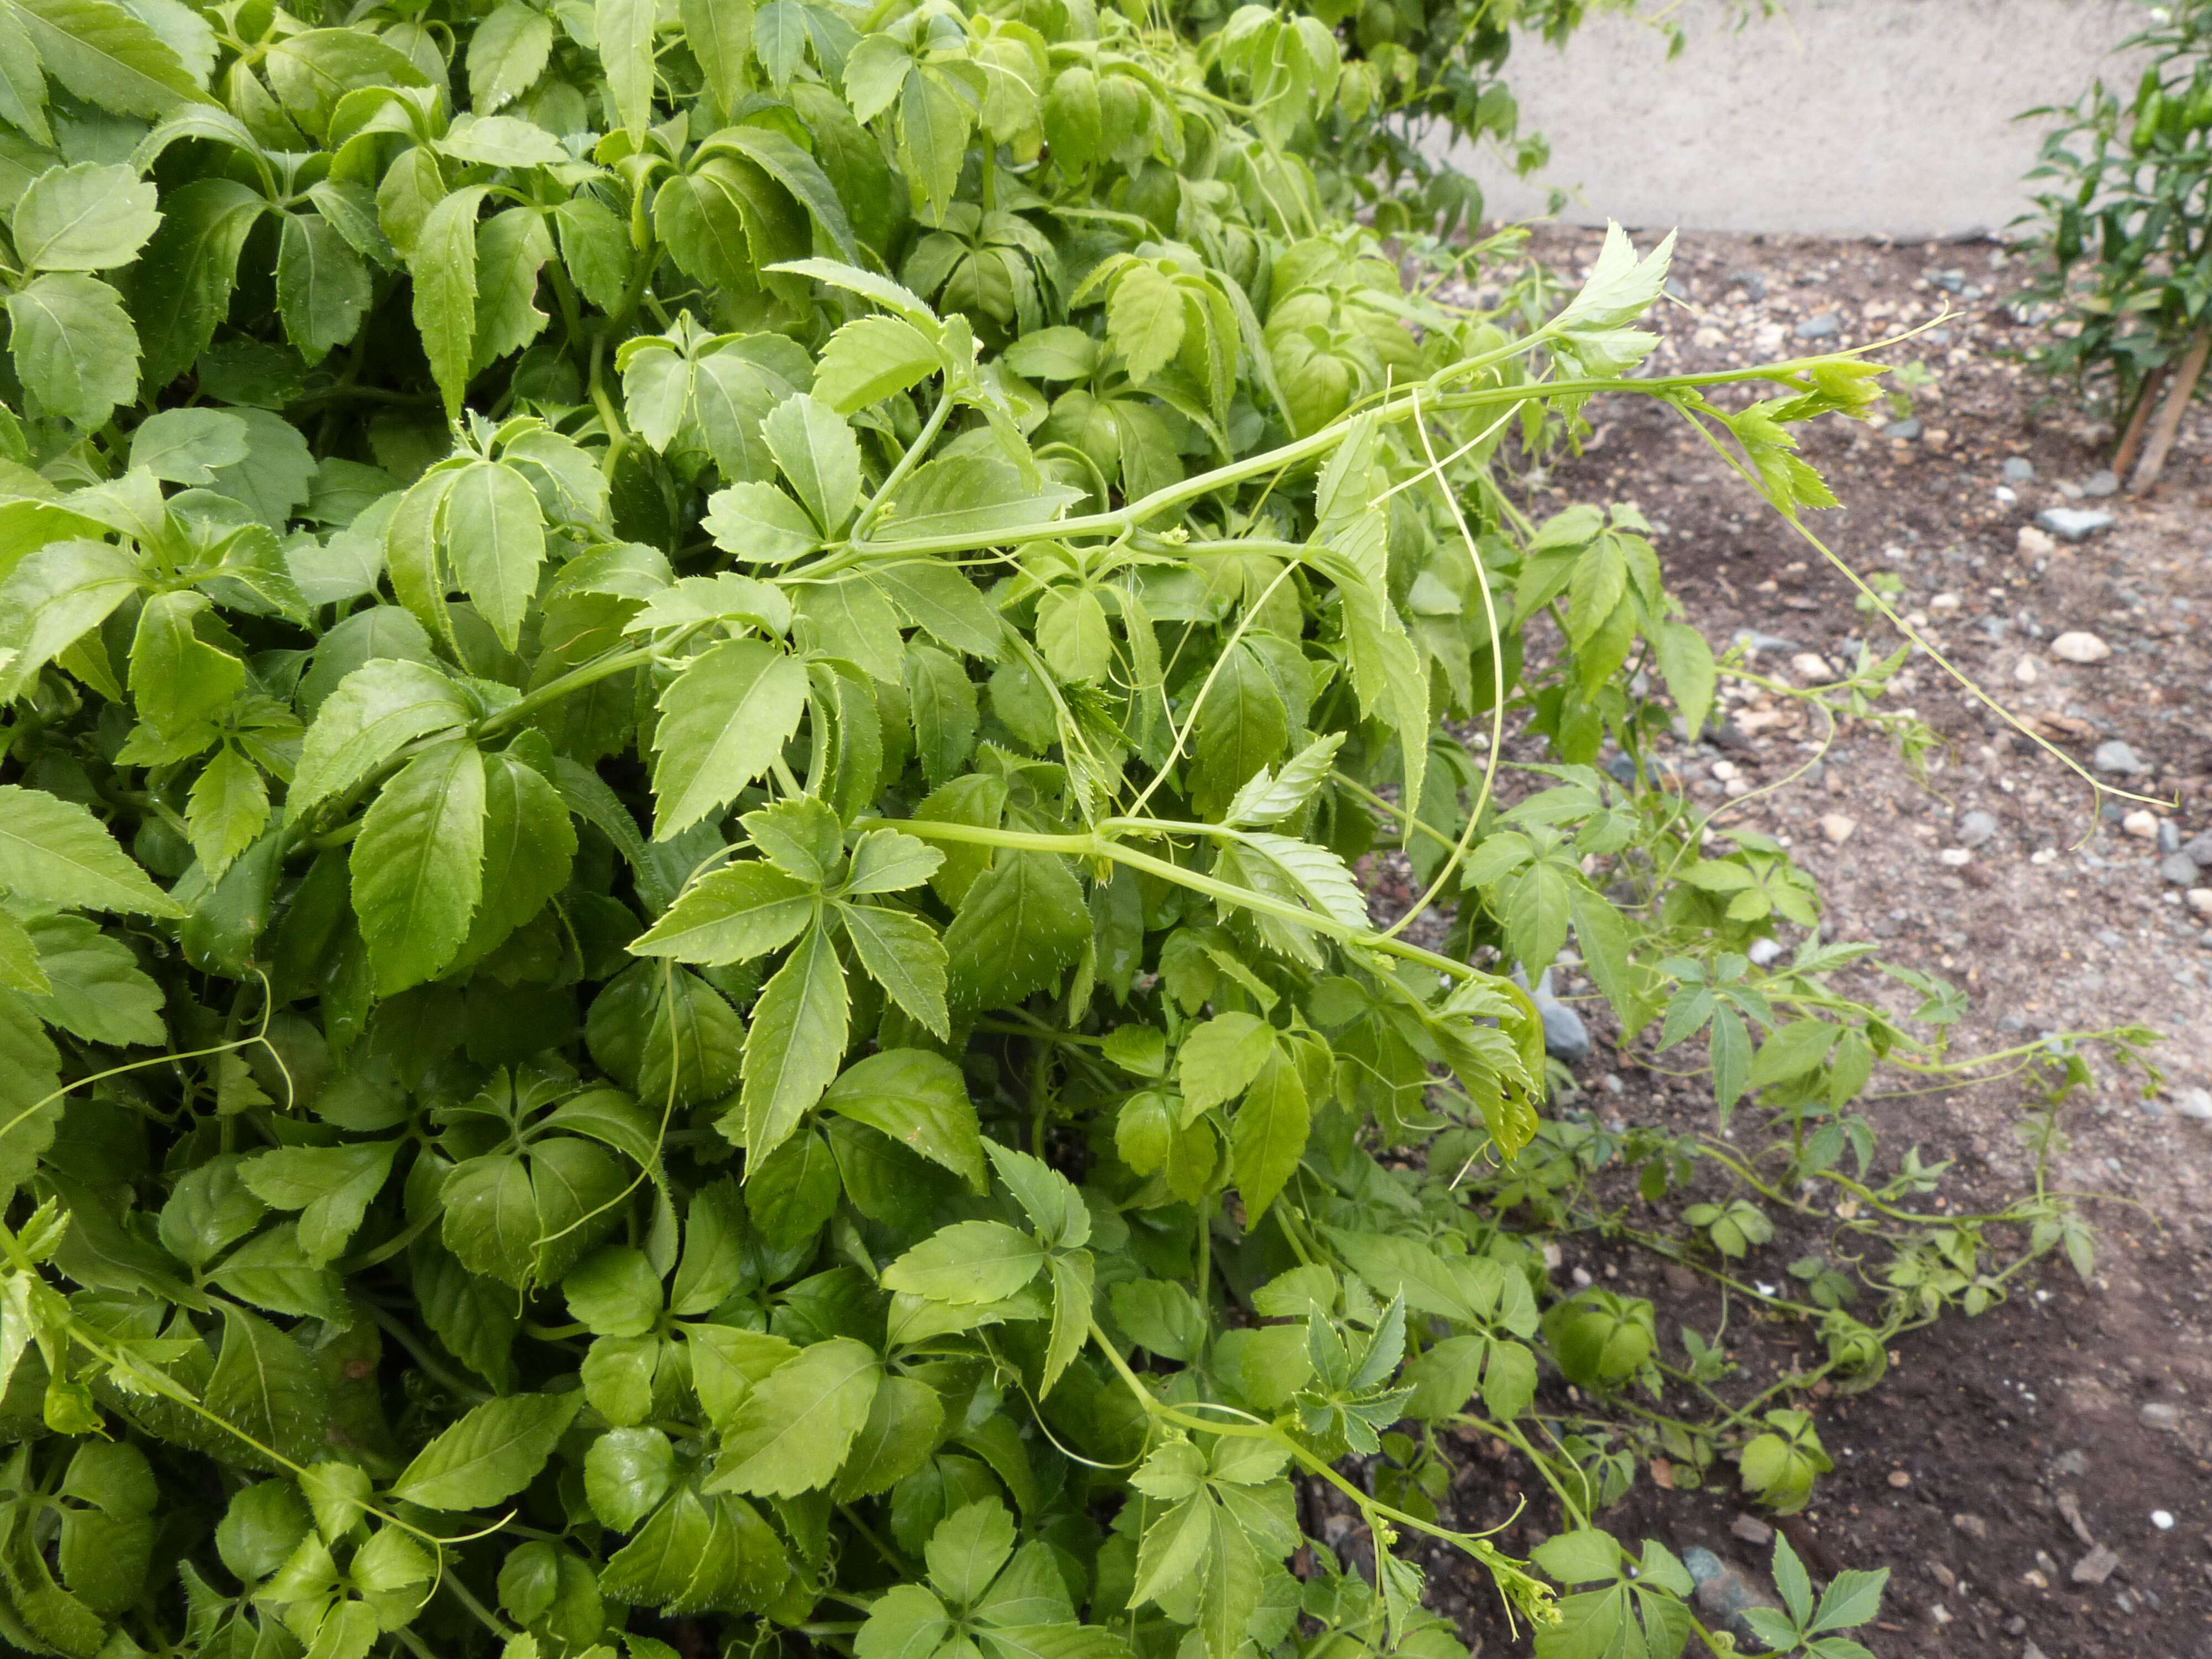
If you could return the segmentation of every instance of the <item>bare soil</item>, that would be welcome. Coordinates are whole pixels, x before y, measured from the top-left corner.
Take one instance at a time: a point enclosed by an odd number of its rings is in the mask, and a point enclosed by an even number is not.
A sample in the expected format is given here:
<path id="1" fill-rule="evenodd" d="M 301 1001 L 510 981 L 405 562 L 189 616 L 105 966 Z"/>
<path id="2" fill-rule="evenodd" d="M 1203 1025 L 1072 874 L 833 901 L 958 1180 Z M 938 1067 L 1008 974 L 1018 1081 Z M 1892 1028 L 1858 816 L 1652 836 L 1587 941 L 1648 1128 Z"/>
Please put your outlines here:
<path id="1" fill-rule="evenodd" d="M 1717 235 L 1685 238 L 1654 368 L 1662 374 L 1731 367 L 1869 340 L 1955 312 L 1884 360 L 1923 363 L 1935 380 L 1914 393 L 1915 439 L 1827 419 L 1804 443 L 1844 506 L 1808 520 L 1844 563 L 1900 579 L 1899 605 L 1965 673 L 2088 769 L 2098 744 L 2121 739 L 2148 769 L 2098 776 L 2156 802 L 2105 799 L 1919 655 L 1895 693 L 1945 739 L 1923 787 L 1874 730 L 1849 728 L 1808 778 L 1738 807 L 1736 821 L 1778 836 L 1820 884 L 1831 937 L 1876 941 L 1888 959 L 1948 979 L 1972 999 L 1954 1052 L 1994 1052 L 2058 1032 L 2139 1024 L 2157 1029 L 2163 1086 L 2099 1063 L 2097 1086 L 2069 1103 L 2057 1184 L 2098 1194 L 2099 1265 L 2086 1286 L 2056 1257 L 1982 1318 L 1954 1317 L 1900 1342 L 1890 1376 L 1868 1395 L 1810 1401 L 1836 1468 L 1790 1532 L 1818 1575 L 1847 1565 L 1893 1570 L 1882 1623 L 1860 1633 L 1879 1655 L 2003 1655 L 2005 1659 L 2212 1659 L 2212 1310 L 2207 1304 L 2212 1123 L 2185 1116 L 2188 1091 L 2212 1085 L 2212 923 L 2160 869 L 2160 846 L 2118 821 L 2142 806 L 2185 844 L 2212 823 L 2212 407 L 2200 402 L 2154 495 L 2081 495 L 2110 454 L 2112 428 L 2021 363 L 2033 331 L 2003 307 L 2020 274 L 1995 244 L 1911 246 Z M 1530 480 L 1524 507 L 1537 518 L 1577 501 L 1632 501 L 1653 521 L 1669 580 L 1717 648 L 1752 629 L 1760 672 L 1787 676 L 1802 652 L 1847 664 L 1862 640 L 1885 654 L 1903 642 L 1893 626 L 1854 607 L 1855 589 L 1669 412 L 1643 398 L 1598 404 L 1584 453 Z M 2014 1131 L 2031 1103 L 2025 1079 L 1916 1094 L 1911 1079 L 1879 1074 L 1866 1102 L 1891 1167 L 1908 1146 L 1954 1164 L 1946 1201 L 1966 1211 L 2020 1190 L 2031 1163 Z M 1601 1003 L 1571 979 L 1598 1040 L 1574 1106 L 1631 1122 L 1709 1125 L 1711 1096 L 1651 1073 L 1649 1037 L 1620 1051 Z M 1729 1531 L 1746 1504 L 1723 1472 L 1703 1492 L 1662 1491 L 1644 1474 L 1607 1525 L 1760 1569 L 1770 1552 Z M 1766 720 L 1757 699 L 1738 700 L 1730 746 L 1677 749 L 1687 787 L 1717 807 L 1729 799 L 1717 759 L 1759 791 L 1807 763 L 1817 730 Z M 1518 1549 L 1565 1524 L 1530 1470 L 1480 1449 L 1453 1500 L 1464 1525 L 1496 1526 L 1528 1502 L 1500 1541 Z M 1712 1332 L 1719 1303 L 1682 1272 L 1589 1239 L 1561 1265 L 1654 1298 L 1665 1341 L 1684 1323 Z M 1740 1306 L 1729 1339 L 1743 1380 L 1762 1386 L 1812 1352 L 1802 1327 L 1743 1322 Z M 2109 510 L 2115 522 L 2075 545 L 2021 534 L 2053 507 Z M 1531 251 L 1559 272 L 1578 274 L 1597 251 L 1596 233 L 1545 230 Z M 1461 1603 L 1467 1632 L 1497 1654 L 1518 1644 L 1485 1591 Z M 2074 629 L 2095 634 L 2112 654 L 2086 665 L 2055 657 L 2051 641 Z M 1753 1259 L 1770 1279 L 1809 1241 L 1784 1234 Z M 1407 902 L 1406 872 L 1376 866 L 1378 912 Z M 2119 1558 L 2100 1583 L 2075 1577 L 2095 1545 Z M 1994 816 L 1996 833 L 1968 847 L 1960 821 L 1973 811 Z M 1833 317 L 1832 337 L 1801 339 L 1800 323 Z M 1866 974 L 1853 992 L 1905 1006 Z M 2033 480 L 2007 479 L 2010 458 L 2030 463 Z"/>

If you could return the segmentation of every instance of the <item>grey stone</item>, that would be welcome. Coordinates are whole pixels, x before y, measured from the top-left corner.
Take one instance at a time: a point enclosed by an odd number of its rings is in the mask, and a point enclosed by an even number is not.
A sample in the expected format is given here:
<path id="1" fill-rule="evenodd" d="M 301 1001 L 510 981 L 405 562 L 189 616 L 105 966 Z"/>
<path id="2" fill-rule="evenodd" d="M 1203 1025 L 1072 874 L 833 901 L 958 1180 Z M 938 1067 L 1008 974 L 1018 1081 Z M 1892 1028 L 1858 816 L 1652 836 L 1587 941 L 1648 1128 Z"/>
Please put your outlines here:
<path id="1" fill-rule="evenodd" d="M 1751 1574 L 1702 1547 L 1693 1547 L 1682 1552 L 1682 1562 L 1696 1585 L 1693 1601 L 1709 1624 L 1725 1624 L 1746 1641 L 1754 1640 L 1742 1613 L 1747 1607 L 1778 1606 L 1775 1597 L 1765 1592 Z"/>
<path id="2" fill-rule="evenodd" d="M 1883 436 L 1895 441 L 1906 441 L 1918 439 L 1923 432 L 1923 422 L 1916 417 L 1907 417 L 1886 424 L 1882 429 Z"/>
<path id="3" fill-rule="evenodd" d="M 1983 1517 L 1971 1513 L 1960 1513 L 1953 1515 L 1952 1521 L 1955 1528 L 1978 1541 L 1986 1541 L 1989 1536 L 1989 1524 Z"/>
<path id="4" fill-rule="evenodd" d="M 2200 833 L 2182 845 L 2179 850 L 2191 857 L 2202 866 L 2212 865 L 2212 830 Z"/>
<path id="5" fill-rule="evenodd" d="M 1607 758 L 1604 763 L 1605 770 L 1618 781 L 1625 786 L 1632 786 L 1636 781 L 1636 768 L 1633 757 L 1626 754 L 1616 754 Z"/>
<path id="6" fill-rule="evenodd" d="M 1832 313 L 1822 313 L 1802 319 L 1795 326 L 1796 337 L 1804 340 L 1826 339 L 1837 336 L 1840 331 L 1839 319 Z"/>
<path id="7" fill-rule="evenodd" d="M 1936 327 L 1927 330 L 1923 337 L 1927 343 L 1933 346 L 1948 347 L 1953 343 L 1954 336 L 1953 331 L 1947 327 Z"/>
<path id="8" fill-rule="evenodd" d="M 2185 854 L 2178 852 L 2168 854 L 2161 860 L 2159 867 L 2161 878 L 2171 884 L 2186 889 L 2197 885 L 2199 870 L 2197 863 Z"/>
<path id="9" fill-rule="evenodd" d="M 2023 457 L 2014 456 L 2005 459 L 2002 470 L 2003 477 L 2009 483 L 2017 484 L 2032 482 L 2036 475 L 2033 462 Z"/>
<path id="10" fill-rule="evenodd" d="M 1977 848 L 1989 842 L 1998 831 L 2000 825 L 1995 815 L 1978 810 L 1966 813 L 1960 821 L 1957 836 L 1960 844 L 1969 848 Z"/>
<path id="11" fill-rule="evenodd" d="M 1772 1528 L 1755 1516 L 1740 1513 L 1735 1516 L 1729 1528 L 1731 1535 L 1754 1547 L 1763 1547 L 1771 1543 L 1775 1534 Z"/>
<path id="12" fill-rule="evenodd" d="M 1795 652 L 1802 648 L 1796 641 L 1755 629 L 1746 628 L 1736 629 L 1732 637 L 1732 642 L 1746 646 L 1753 652 Z"/>
<path id="13" fill-rule="evenodd" d="M 2098 509 L 2068 507 L 2051 507 L 2037 514 L 2037 523 L 2048 532 L 2065 541 L 2077 544 L 2114 522 L 2112 514 Z"/>
<path id="14" fill-rule="evenodd" d="M 1960 293 L 1966 283 L 1963 268 L 1936 269 L 1930 268 L 1925 273 L 1927 279 L 1935 286 L 1954 294 Z"/>
<path id="15" fill-rule="evenodd" d="M 2119 488 L 2119 481 L 2115 473 L 2108 470 L 2101 470 L 2089 475 L 2081 481 L 2080 488 L 2085 496 L 2094 498 L 2108 497 L 2116 494 Z"/>
<path id="16" fill-rule="evenodd" d="M 2093 759 L 2094 767 L 2100 771 L 2128 775 L 2141 775 L 2149 771 L 2149 765 L 2141 759 L 2128 744 L 2119 739 L 2108 739 L 2097 746 Z"/>
<path id="17" fill-rule="evenodd" d="M 1586 1024 L 1572 1008 L 1555 999 L 1552 969 L 1547 969 L 1532 988 L 1528 984 L 1524 970 L 1516 963 L 1510 977 L 1528 993 L 1543 1024 L 1547 1054 L 1565 1065 L 1577 1065 L 1589 1057 L 1593 1045 Z"/>
<path id="18" fill-rule="evenodd" d="M 2178 1115 L 2191 1121 L 2212 1121 L 2212 1091 L 2202 1087 L 2191 1087 L 2178 1091 L 2172 1097 L 2172 1105 Z"/>
<path id="19" fill-rule="evenodd" d="M 2171 819 L 2161 818 L 2157 826 L 2157 843 L 2160 852 L 2166 854 L 2181 852 L 2181 841 L 2179 829 Z"/>
<path id="20" fill-rule="evenodd" d="M 2121 1565 L 2119 1556 L 2107 1546 L 2100 1544 L 2093 1548 L 2074 1565 L 2070 1576 L 2073 1583 L 2094 1586 L 2103 1584 Z"/>
<path id="21" fill-rule="evenodd" d="M 2179 1408 L 2168 1401 L 2150 1401 L 2139 1407 L 2138 1419 L 2146 1426 L 2157 1430 L 2171 1431 L 2178 1430 L 2179 1424 Z"/>
<path id="22" fill-rule="evenodd" d="M 1763 301 L 1766 294 L 1766 284 L 1763 276 L 1757 272 L 1741 271 L 1731 275 L 1727 280 L 1729 286 L 1743 288 L 1748 298 L 1755 301 Z"/>

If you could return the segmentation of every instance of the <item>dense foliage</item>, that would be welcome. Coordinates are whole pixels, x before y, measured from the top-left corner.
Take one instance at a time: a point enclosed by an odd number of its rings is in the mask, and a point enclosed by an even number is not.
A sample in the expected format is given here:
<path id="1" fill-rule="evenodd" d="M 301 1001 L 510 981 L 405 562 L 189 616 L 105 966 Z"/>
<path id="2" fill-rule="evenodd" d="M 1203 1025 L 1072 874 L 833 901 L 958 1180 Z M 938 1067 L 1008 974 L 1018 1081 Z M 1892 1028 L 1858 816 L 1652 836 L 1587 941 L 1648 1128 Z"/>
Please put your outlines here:
<path id="1" fill-rule="evenodd" d="M 1718 835 L 1660 781 L 1654 744 L 1705 729 L 1720 672 L 1628 508 L 1522 520 L 1492 463 L 1570 439 L 1583 398 L 1619 387 L 1668 398 L 1788 516 L 1828 502 L 1789 428 L 1875 402 L 1869 369 L 1834 359 L 1695 380 L 1629 380 L 1667 264 L 1614 234 L 1578 296 L 1521 333 L 1411 291 L 1372 234 L 1328 215 L 1308 160 L 1346 110 L 1339 39 L 1315 17 L 1243 8 L 1202 40 L 1081 0 L 842 7 L 804 0 L 392 5 L 327 24 L 254 0 L 10 0 L 0 8 L 9 368 L 0 434 L 0 1635 L 25 1651 L 93 1656 L 606 1655 L 816 1648 L 857 1659 L 1458 1652 L 1398 1543 L 1422 1533 L 1460 1548 L 1556 1656 L 1679 1651 L 1693 1631 L 1683 1568 L 1657 1544 L 1632 1559 L 1589 1522 L 1645 1458 L 1796 1508 L 1826 1462 L 1802 1390 L 1872 1382 L 1897 1331 L 1997 1297 L 2037 1251 L 2088 1247 L 2065 1201 L 2041 1189 L 1990 1218 L 1916 1211 L 1939 1174 L 1911 1154 L 1887 1175 L 1853 1101 L 1879 1059 L 1937 1072 L 1956 994 L 1917 975 L 1911 1021 L 1844 996 L 1826 976 L 1866 952 L 1818 939 L 1818 896 L 1772 841 Z M 1824 1364 L 1734 1399 L 1717 1332 L 1670 1364 L 1648 1302 L 1550 1284 L 1545 1231 L 1601 1224 L 1593 1175 L 1638 1167 L 1652 1243 L 1818 1333 Z M 1541 1010 L 1510 974 L 1566 965 L 1569 938 L 1626 1030 L 1704 1048 L 1737 1140 L 1550 1120 Z M 1572 1525 L 1523 1562 L 1449 1526 L 1440 1430 L 1500 1436 L 1535 1460 Z M 1765 1639 L 1850 1659 L 1879 1580 L 1844 1574 L 1819 1600 L 1784 1550 Z M 1350 861 L 1395 843 L 1455 915 L 1448 954 L 1370 924 Z M 1786 1294 L 1733 1277 L 1782 1214 L 1835 1231 Z M 1877 722 L 1885 664 L 1827 687 L 1762 693 Z M 1358 1511 L 1370 1570 L 1309 1535 L 1304 1487 Z M 1508 710 L 1553 756 L 1501 789 Z M 1705 389 L 1726 378 L 1778 384 L 1723 411 Z M 1632 1387 L 1692 1414 L 1612 1409 Z"/>
<path id="2" fill-rule="evenodd" d="M 2117 51 L 2149 55 L 2131 98 L 2098 80 L 2073 106 L 2033 110 L 2027 116 L 2055 120 L 2030 181 L 2040 185 L 2034 222 L 2039 274 L 2027 297 L 2052 309 L 2060 321 L 2034 354 L 2046 371 L 2070 379 L 2107 403 L 2126 434 L 2120 471 L 2138 448 L 2162 390 L 2177 419 L 2200 380 L 2212 298 L 2212 3 L 2186 0 L 2156 10 L 2152 26 L 2122 42 Z"/>

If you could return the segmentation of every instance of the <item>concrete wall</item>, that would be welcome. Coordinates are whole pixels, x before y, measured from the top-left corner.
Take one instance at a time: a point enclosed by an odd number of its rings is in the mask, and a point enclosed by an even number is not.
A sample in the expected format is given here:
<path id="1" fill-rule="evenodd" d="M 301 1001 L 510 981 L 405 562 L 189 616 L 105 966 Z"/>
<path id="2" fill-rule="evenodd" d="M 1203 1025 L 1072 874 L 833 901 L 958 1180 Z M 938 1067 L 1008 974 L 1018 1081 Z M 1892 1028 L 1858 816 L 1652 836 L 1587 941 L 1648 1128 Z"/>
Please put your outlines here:
<path id="1" fill-rule="evenodd" d="M 2040 129 L 2012 118 L 2036 104 L 2069 101 L 2097 76 L 2130 87 L 2141 67 L 2110 56 L 2111 47 L 2148 21 L 2136 0 L 1785 0 L 1785 15 L 1734 30 L 1723 0 L 1685 0 L 1688 48 L 1670 64 L 1659 32 L 1617 17 L 1593 23 L 1561 51 L 1520 42 L 1507 70 L 1525 126 L 1549 136 L 1553 161 L 1535 180 L 1518 180 L 1491 154 L 1474 160 L 1493 219 L 1541 215 L 1551 183 L 1577 192 L 1563 217 L 1582 224 L 1613 219 L 1639 227 L 1932 239 L 1998 230 L 2028 205 L 2021 177 L 2034 161 Z"/>

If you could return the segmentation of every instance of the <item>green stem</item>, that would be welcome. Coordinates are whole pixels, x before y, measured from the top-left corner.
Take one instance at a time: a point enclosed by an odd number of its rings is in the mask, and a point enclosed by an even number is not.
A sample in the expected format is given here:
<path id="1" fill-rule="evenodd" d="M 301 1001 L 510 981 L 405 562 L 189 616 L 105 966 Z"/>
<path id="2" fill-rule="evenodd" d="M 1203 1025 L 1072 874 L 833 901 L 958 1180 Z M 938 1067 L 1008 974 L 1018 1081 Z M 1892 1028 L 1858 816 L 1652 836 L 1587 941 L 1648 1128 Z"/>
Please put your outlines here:
<path id="1" fill-rule="evenodd" d="M 404 1348 L 429 1378 L 471 1406 L 483 1404 L 494 1397 L 490 1393 L 459 1377 L 426 1350 L 407 1326 L 384 1308 L 364 1299 L 361 1304 L 366 1306 L 375 1322 Z"/>
<path id="2" fill-rule="evenodd" d="M 851 539 L 858 544 L 881 513 L 893 504 L 894 493 L 916 467 L 943 428 L 954 406 L 949 390 L 942 392 L 914 442 L 908 445 L 890 474 L 865 506 L 854 525 Z"/>
<path id="3" fill-rule="evenodd" d="M 1305 927 L 1348 945 L 1370 949 L 1426 967 L 1459 983 L 1486 977 L 1467 964 L 1303 907 L 1217 879 L 1124 845 L 1103 834 L 1060 834 L 1021 831 L 956 823 L 868 817 L 855 820 L 854 829 L 893 828 L 921 838 L 1106 860 L 1139 870 L 1227 903 Z M 1217 831 L 1219 826 L 1176 826 L 1170 833 L 1188 833 L 1198 827 Z M 1115 820 L 1116 827 L 1135 828 L 1146 821 Z"/>

